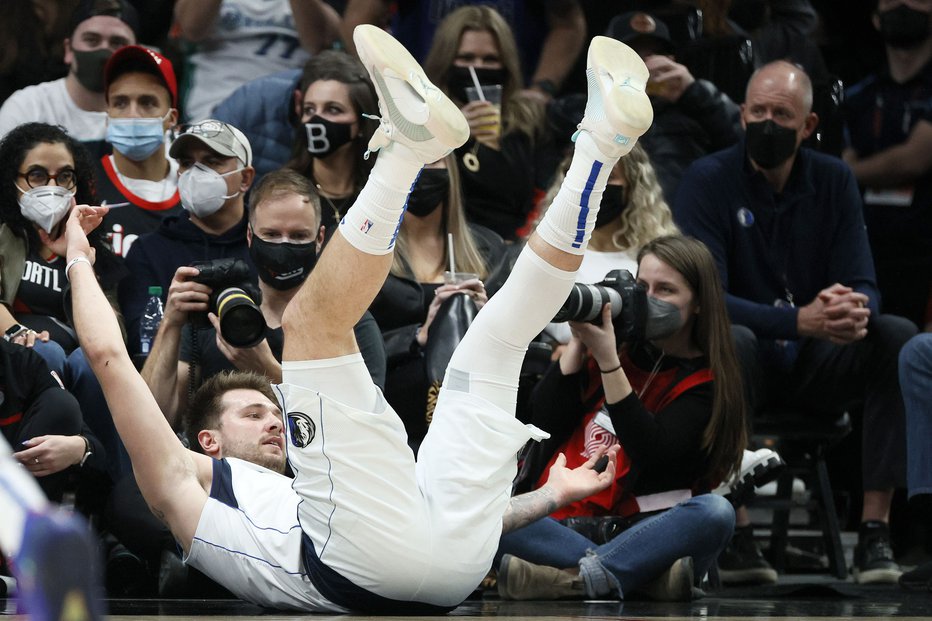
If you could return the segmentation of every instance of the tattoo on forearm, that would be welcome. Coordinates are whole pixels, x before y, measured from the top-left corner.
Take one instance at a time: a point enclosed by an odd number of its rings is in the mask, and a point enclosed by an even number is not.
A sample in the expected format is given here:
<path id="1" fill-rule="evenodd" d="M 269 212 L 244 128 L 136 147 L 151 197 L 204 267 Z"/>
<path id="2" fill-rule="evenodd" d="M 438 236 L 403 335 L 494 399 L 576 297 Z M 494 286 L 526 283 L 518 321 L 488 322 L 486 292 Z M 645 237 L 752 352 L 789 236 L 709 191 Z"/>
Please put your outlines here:
<path id="1" fill-rule="evenodd" d="M 558 508 L 558 504 L 553 495 L 553 491 L 545 486 L 537 490 L 513 497 L 503 517 L 503 534 L 507 533 L 527 525 L 550 514 Z"/>

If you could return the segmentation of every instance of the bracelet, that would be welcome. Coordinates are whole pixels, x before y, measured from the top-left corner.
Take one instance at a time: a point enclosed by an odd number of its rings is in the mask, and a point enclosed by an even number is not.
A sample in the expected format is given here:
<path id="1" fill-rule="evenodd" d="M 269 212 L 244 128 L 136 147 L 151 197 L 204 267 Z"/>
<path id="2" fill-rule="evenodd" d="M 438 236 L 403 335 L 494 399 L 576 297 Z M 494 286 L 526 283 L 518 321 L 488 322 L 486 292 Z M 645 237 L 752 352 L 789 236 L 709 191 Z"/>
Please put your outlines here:
<path id="1" fill-rule="evenodd" d="M 83 262 L 93 267 L 91 261 L 85 256 L 78 256 L 69 261 L 66 266 L 64 271 L 66 279 L 70 282 L 69 274 L 70 270 L 75 264 Z"/>
<path id="2" fill-rule="evenodd" d="M 622 366 L 619 362 L 619 365 L 615 367 L 608 370 L 604 370 L 600 369 L 600 373 L 603 374 L 609 374 L 614 372 L 622 368 Z"/>
<path id="3" fill-rule="evenodd" d="M 79 467 L 83 467 L 88 458 L 93 454 L 91 448 L 89 440 L 86 436 L 81 435 L 80 437 L 84 440 L 85 446 L 85 451 L 83 457 L 79 463 Z"/>

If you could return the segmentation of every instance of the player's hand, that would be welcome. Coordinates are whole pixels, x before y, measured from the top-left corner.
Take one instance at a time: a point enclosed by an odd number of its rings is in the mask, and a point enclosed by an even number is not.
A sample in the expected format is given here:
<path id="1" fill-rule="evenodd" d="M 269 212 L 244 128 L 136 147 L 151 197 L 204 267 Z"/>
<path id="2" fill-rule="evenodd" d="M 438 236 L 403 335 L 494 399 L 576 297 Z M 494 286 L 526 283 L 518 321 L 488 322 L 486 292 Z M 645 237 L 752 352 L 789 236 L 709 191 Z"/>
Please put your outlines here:
<path id="1" fill-rule="evenodd" d="M 620 445 L 616 444 L 607 449 L 603 447 L 594 452 L 584 464 L 574 469 L 567 468 L 565 455 L 560 453 L 555 462 L 550 468 L 546 485 L 554 491 L 559 507 L 588 497 L 603 490 L 613 483 L 615 478 L 617 456 L 620 449 Z M 604 455 L 608 460 L 603 471 L 598 472 L 595 468 Z"/>

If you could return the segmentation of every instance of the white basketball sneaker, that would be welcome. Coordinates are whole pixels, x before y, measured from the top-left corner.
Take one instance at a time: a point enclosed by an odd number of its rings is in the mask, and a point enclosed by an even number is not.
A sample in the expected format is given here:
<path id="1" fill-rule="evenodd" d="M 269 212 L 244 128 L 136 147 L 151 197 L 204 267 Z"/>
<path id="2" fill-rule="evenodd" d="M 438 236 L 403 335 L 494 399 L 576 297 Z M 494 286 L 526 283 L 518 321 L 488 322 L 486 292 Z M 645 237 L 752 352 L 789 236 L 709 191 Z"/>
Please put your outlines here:
<path id="1" fill-rule="evenodd" d="M 430 163 L 438 160 L 463 144 L 469 138 L 469 126 L 459 109 L 435 86 L 431 83 L 418 63 L 404 47 L 385 31 L 377 27 L 363 24 L 355 28 L 353 37 L 359 57 L 371 77 L 379 98 L 380 124 L 368 145 L 369 151 L 376 151 L 393 143 L 401 144 L 411 150 L 422 163 Z"/>
<path id="2" fill-rule="evenodd" d="M 579 125 L 579 130 L 589 132 L 603 153 L 609 157 L 620 157 L 630 152 L 639 137 L 649 129 L 653 119 L 653 109 L 645 90 L 649 72 L 641 58 L 627 45 L 609 37 L 595 36 L 590 43 L 587 60 L 588 99 L 583 120 Z"/>

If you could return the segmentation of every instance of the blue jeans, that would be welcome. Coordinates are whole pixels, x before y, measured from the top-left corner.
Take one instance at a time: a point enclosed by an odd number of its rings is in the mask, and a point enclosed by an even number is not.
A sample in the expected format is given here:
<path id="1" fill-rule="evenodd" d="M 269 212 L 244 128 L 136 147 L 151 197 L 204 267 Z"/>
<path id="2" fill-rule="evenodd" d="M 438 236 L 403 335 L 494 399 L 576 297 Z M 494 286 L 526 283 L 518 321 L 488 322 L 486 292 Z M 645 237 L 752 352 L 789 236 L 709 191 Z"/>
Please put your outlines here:
<path id="1" fill-rule="evenodd" d="M 932 333 L 923 333 L 914 337 L 904 345 L 899 356 L 899 373 L 906 414 L 907 450 L 907 477 L 909 498 L 921 494 L 932 494 L 932 446 L 929 441 L 932 436 Z"/>
<path id="2" fill-rule="evenodd" d="M 730 540 L 734 530 L 735 514 L 731 504 L 721 496 L 706 494 L 685 501 L 657 515 L 639 522 L 607 543 L 600 546 L 549 517 L 502 536 L 498 555 L 511 554 L 533 563 L 561 568 L 578 567 L 586 583 L 588 597 L 598 597 L 613 593 L 623 599 L 625 593 L 642 587 L 665 571 L 680 557 L 693 557 L 696 575 L 703 576 Z"/>

